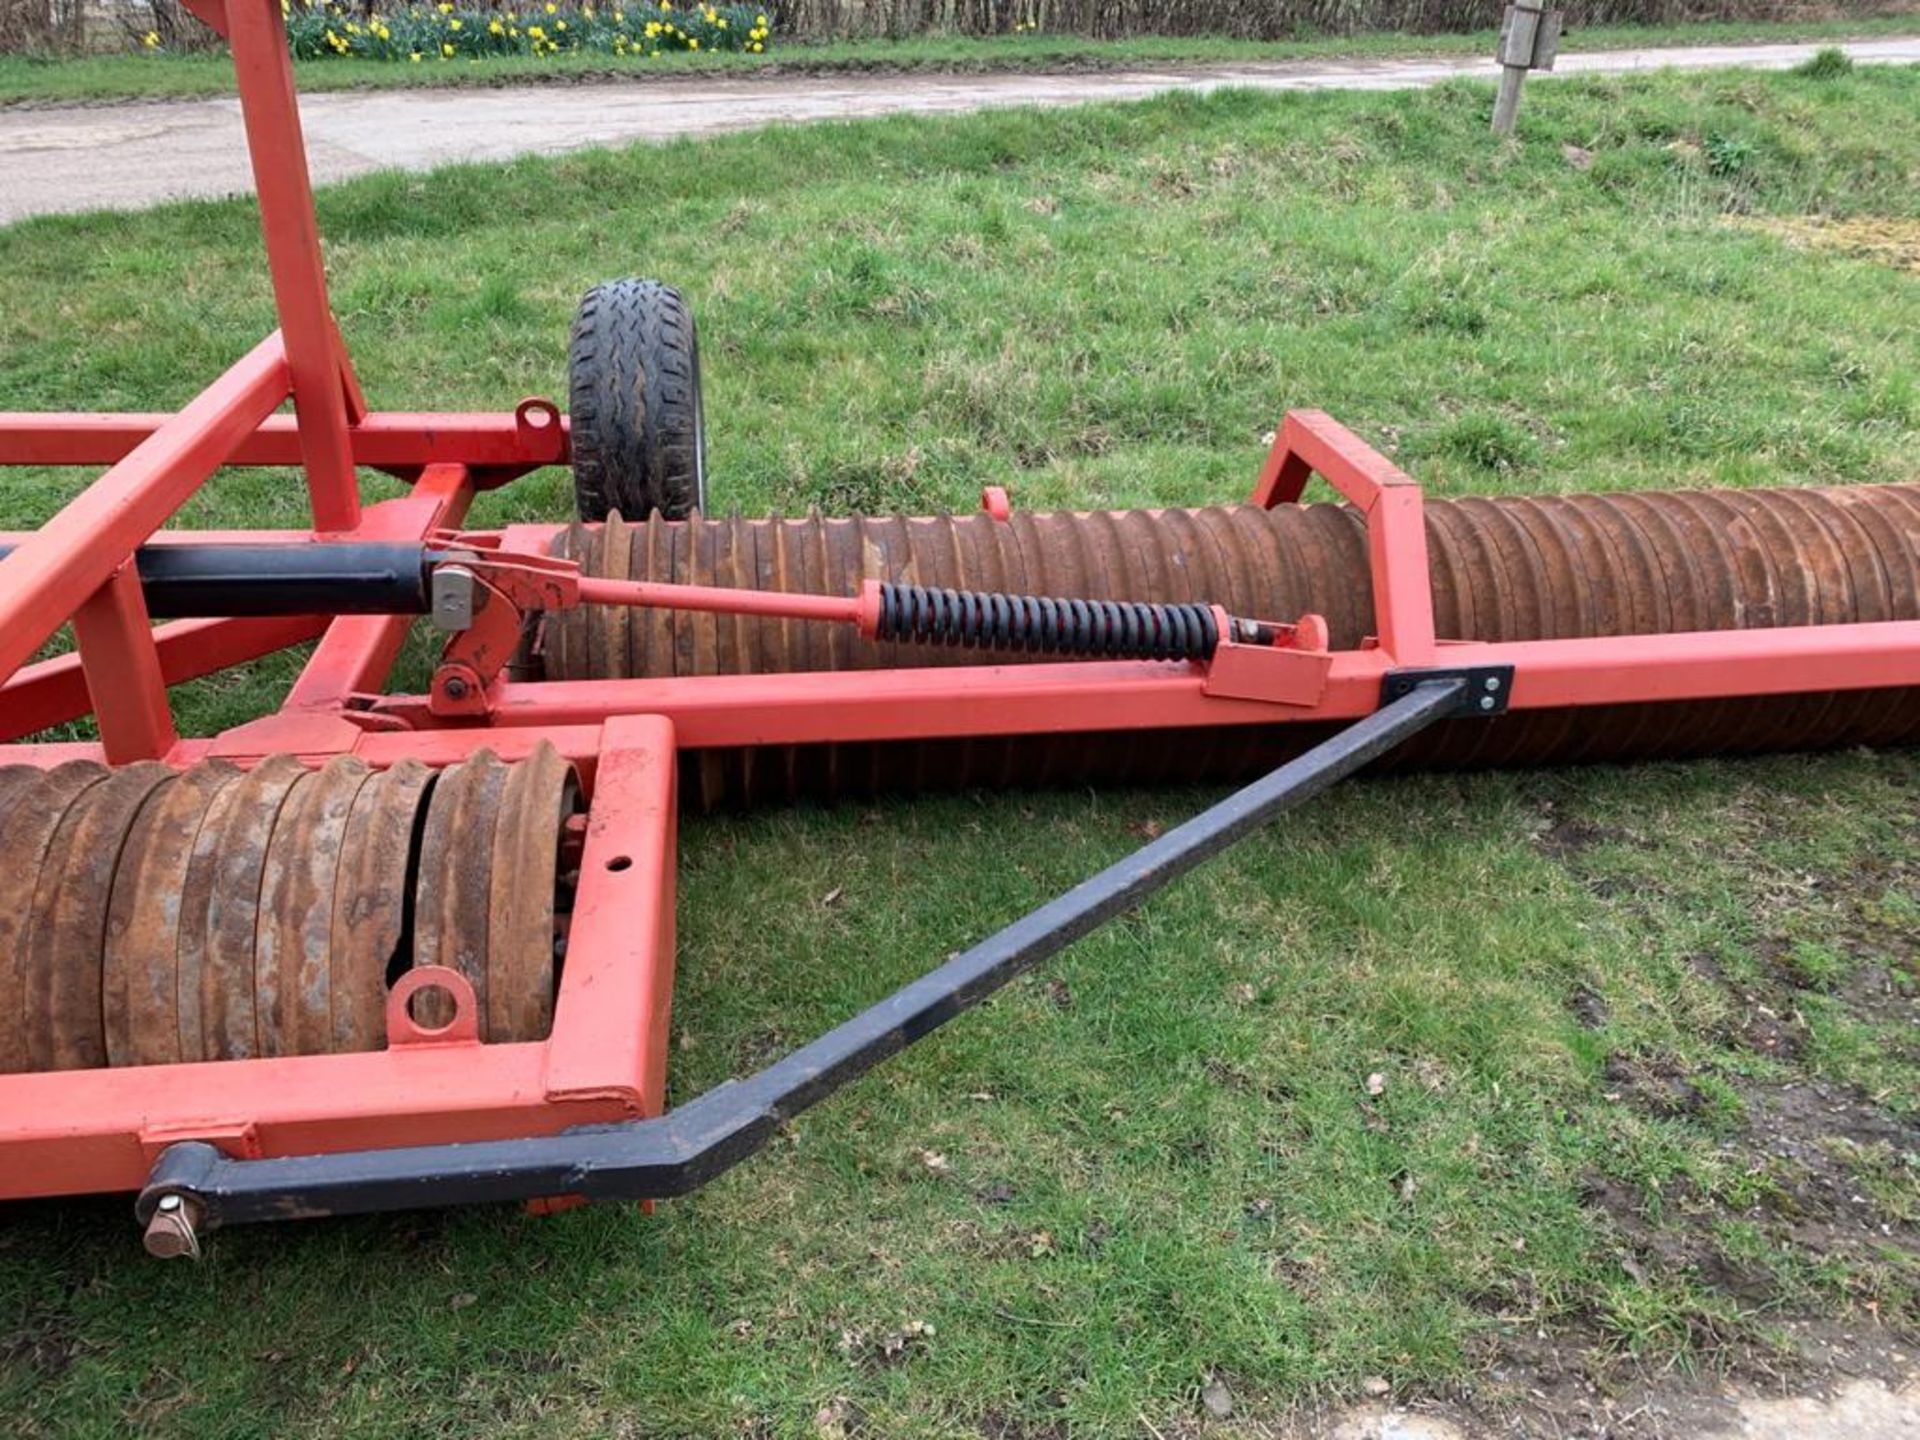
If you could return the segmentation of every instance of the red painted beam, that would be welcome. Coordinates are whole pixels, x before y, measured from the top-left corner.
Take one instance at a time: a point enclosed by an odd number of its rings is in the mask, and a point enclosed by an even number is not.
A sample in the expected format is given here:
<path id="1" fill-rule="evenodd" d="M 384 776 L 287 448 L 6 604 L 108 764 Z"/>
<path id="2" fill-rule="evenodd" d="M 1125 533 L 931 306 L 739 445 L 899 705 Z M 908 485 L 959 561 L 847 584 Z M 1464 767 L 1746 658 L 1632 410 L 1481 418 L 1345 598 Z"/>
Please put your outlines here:
<path id="1" fill-rule="evenodd" d="M 132 563 L 125 563 L 73 613 L 72 624 L 84 678 L 109 764 L 161 759 L 177 740 L 162 669 L 139 575 Z"/>
<path id="2" fill-rule="evenodd" d="M 163 677 L 169 686 L 207 675 L 316 637 L 327 625 L 325 617 L 270 617 L 234 619 L 195 619 L 164 624 L 153 631 Z M 24 668 L 0 689 L 0 741 L 11 741 L 88 715 L 91 703 L 79 656 L 71 652 Z"/>
<path id="3" fill-rule="evenodd" d="M 273 290 L 297 418 L 315 529 L 325 531 L 350 530 L 360 518 L 360 498 L 348 434 L 348 392 L 342 369 L 343 352 L 332 316 L 283 16 L 277 0 L 233 0 L 225 15 Z"/>
<path id="4" fill-rule="evenodd" d="M 480 469 L 523 469 L 567 462 L 569 455 L 566 417 L 541 425 L 524 424 L 514 413 L 427 413 L 387 412 L 370 414 L 348 432 L 355 464 L 376 469 L 410 469 L 438 463 L 457 463 Z M 0 465 L 104 465 L 121 460 L 171 419 L 170 414 L 0 412 Z M 235 446 L 226 463 L 244 466 L 298 466 L 303 460 L 295 416 L 273 414 Z"/>
<path id="5" fill-rule="evenodd" d="M 226 459 L 234 445 L 280 405 L 289 392 L 289 376 L 280 336 L 276 331 L 67 505 L 0 563 L 0 677 L 11 677 L 42 645 Z"/>

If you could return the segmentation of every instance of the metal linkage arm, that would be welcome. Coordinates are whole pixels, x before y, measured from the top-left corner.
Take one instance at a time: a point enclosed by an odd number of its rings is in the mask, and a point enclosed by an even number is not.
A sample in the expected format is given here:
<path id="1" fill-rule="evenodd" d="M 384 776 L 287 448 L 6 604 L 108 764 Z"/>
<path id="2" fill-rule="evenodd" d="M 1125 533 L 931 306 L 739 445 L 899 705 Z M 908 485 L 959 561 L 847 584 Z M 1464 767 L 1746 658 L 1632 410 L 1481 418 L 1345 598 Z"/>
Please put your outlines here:
<path id="1" fill-rule="evenodd" d="M 692 1191 L 752 1154 L 786 1121 L 1223 850 L 1445 717 L 1473 713 L 1466 679 L 1450 676 L 1415 683 L 1400 698 L 1160 837 L 752 1077 L 720 1086 L 658 1118 L 531 1138 L 251 1160 L 232 1159 L 208 1143 L 182 1142 L 163 1151 L 135 1205 L 155 1253 L 191 1253 L 195 1227 L 565 1195 L 602 1199 L 663 1198 Z"/>

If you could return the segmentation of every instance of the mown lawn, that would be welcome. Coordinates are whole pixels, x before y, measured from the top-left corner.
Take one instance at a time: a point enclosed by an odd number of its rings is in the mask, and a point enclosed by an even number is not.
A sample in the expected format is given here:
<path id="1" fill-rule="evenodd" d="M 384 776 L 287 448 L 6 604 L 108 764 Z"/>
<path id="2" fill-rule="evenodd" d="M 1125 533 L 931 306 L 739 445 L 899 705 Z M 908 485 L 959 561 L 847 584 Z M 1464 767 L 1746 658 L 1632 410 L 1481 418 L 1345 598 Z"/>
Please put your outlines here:
<path id="1" fill-rule="evenodd" d="M 1920 766 L 1911 754 L 1362 782 L 1317 803 L 802 1120 L 771 1151 L 697 1196 L 658 1209 L 412 1216 L 219 1235 L 200 1267 L 145 1263 L 120 1200 L 14 1208 L 0 1222 L 0 1414 L 24 1434 L 1032 1435 L 1259 1433 L 1290 1407 L 1388 1385 L 1492 1411 L 1571 1375 L 1620 1386 L 1636 1371 L 1798 1370 L 1797 1323 L 1838 1316 L 1856 1333 L 1920 1331 L 1920 1053 L 1914 1045 Z M 382 406 L 475 408 L 560 389 L 565 322 L 580 291 L 608 274 L 656 273 L 685 287 L 702 319 L 716 489 L 741 510 L 970 507 L 988 482 L 1030 507 L 1218 500 L 1244 494 L 1283 406 L 1329 408 L 1446 493 L 1918 480 L 1920 287 L 1894 268 L 1785 244 L 1735 216 L 1920 216 L 1920 73 L 1875 69 L 1834 81 L 1733 75 L 1558 84 L 1530 93 L 1519 149 L 1488 141 L 1484 86 L 1401 95 L 1174 96 L 1134 106 L 836 125 L 346 184 L 320 200 L 337 302 L 368 388 Z M 762 1062 L 1204 803 L 1205 792 L 959 796 L 687 822 L 674 1083 L 683 1097 Z M 0 408 L 176 405 L 272 323 L 249 209 L 192 203 L 137 216 L 42 220 L 0 231 Z M 192 512 L 197 521 L 298 523 L 296 479 L 226 476 Z M 208 727 L 270 706 L 284 664 L 188 691 L 183 718 Z M 41 519 L 78 480 L 48 471 L 6 478 L 0 528 Z M 567 480 L 554 472 L 488 499 L 481 520 L 565 515 Z M 1234 1418 L 1214 1426 L 1197 1399 L 1210 1376 L 1233 1395 Z"/>
<path id="2" fill-rule="evenodd" d="M 367 88 L 464 86 L 722 75 L 729 78 L 866 72 L 953 73 L 1011 70 L 1095 70 L 1142 66 L 1422 55 L 1492 55 L 1497 42 L 1493 32 L 1415 36 L 1382 32 L 1263 43 L 1204 36 L 1098 41 L 1068 35 L 1028 34 L 992 37 L 928 36 L 905 39 L 804 43 L 777 35 L 766 53 L 664 54 L 657 58 L 617 61 L 606 55 L 582 53 L 415 65 L 329 58 L 296 65 L 299 84 L 306 91 Z M 153 54 L 142 52 L 77 58 L 0 56 L 0 105 L 220 95 L 233 92 L 232 63 L 222 54 Z M 1781 22 L 1716 22 L 1666 26 L 1600 25 L 1567 32 L 1563 47 L 1569 50 L 1855 38 L 1911 34 L 1920 23 L 1920 9 L 1911 14 Z"/>

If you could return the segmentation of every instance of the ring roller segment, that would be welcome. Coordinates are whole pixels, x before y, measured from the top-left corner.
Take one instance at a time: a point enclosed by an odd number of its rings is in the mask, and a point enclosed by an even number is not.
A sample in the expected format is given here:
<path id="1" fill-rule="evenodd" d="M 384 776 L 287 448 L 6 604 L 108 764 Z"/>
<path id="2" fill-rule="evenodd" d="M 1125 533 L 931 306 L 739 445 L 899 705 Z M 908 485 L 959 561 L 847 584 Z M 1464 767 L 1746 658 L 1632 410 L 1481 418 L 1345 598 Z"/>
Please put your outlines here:
<path id="1" fill-rule="evenodd" d="M 1436 630 L 1442 638 L 1496 642 L 1920 619 L 1920 484 L 1861 487 L 1433 500 L 1425 504 Z M 1218 604 L 1234 615 L 1287 622 L 1309 612 L 1326 617 L 1333 648 L 1353 648 L 1375 628 L 1364 519 L 1350 506 L 1258 507 L 944 516 L 701 520 L 569 528 L 554 543 L 592 575 L 852 595 L 864 581 L 1086 599 Z M 705 805 L 892 789 L 1233 779 L 1269 766 L 1326 734 L 1324 727 L 1294 724 L 1196 729 L 1171 742 L 1164 733 L 1109 733 L 812 746 L 688 755 L 684 792 Z M 1920 692 L 1902 689 L 1516 713 L 1481 725 L 1435 727 L 1395 755 L 1397 766 L 1476 767 L 1896 744 L 1920 739 Z M 1017 662 L 1048 658 L 862 641 L 845 626 L 689 612 L 640 611 L 618 628 L 595 606 L 548 616 L 541 646 L 548 679 L 589 679 Z"/>
<path id="2" fill-rule="evenodd" d="M 581 805 L 573 767 L 545 744 L 525 761 L 507 765 L 485 750 L 437 774 L 412 760 L 379 772 L 348 756 L 311 770 L 289 756 L 272 756 L 246 771 L 216 760 L 177 772 L 163 765 L 0 767 L 0 804 L 11 819 L 0 835 L 0 1073 L 374 1050 L 386 1046 L 386 989 L 410 965 L 451 964 L 473 984 L 483 1041 L 538 1041 L 550 1030 L 558 973 L 557 940 L 571 906 L 572 875 L 562 852 L 568 821 Z M 452 1019 L 450 997 L 430 987 L 415 997 L 414 1019 L 427 1028 Z"/>

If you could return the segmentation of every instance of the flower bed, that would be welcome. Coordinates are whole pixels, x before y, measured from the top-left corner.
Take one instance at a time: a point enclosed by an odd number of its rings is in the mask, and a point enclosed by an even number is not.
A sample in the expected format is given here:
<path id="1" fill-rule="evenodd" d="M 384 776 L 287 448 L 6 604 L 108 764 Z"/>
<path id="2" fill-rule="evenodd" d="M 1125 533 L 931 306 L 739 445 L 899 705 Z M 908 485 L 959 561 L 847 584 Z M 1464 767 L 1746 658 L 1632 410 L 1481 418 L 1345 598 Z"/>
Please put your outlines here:
<path id="1" fill-rule="evenodd" d="M 282 3 L 294 57 L 305 60 L 343 57 L 416 63 L 510 55 L 544 56 L 577 51 L 643 59 L 674 51 L 762 53 L 771 40 L 769 15 L 754 5 L 675 4 L 673 0 L 643 0 L 626 5 L 536 3 L 524 8 L 486 9 L 447 2 L 366 12 L 336 3 Z"/>

